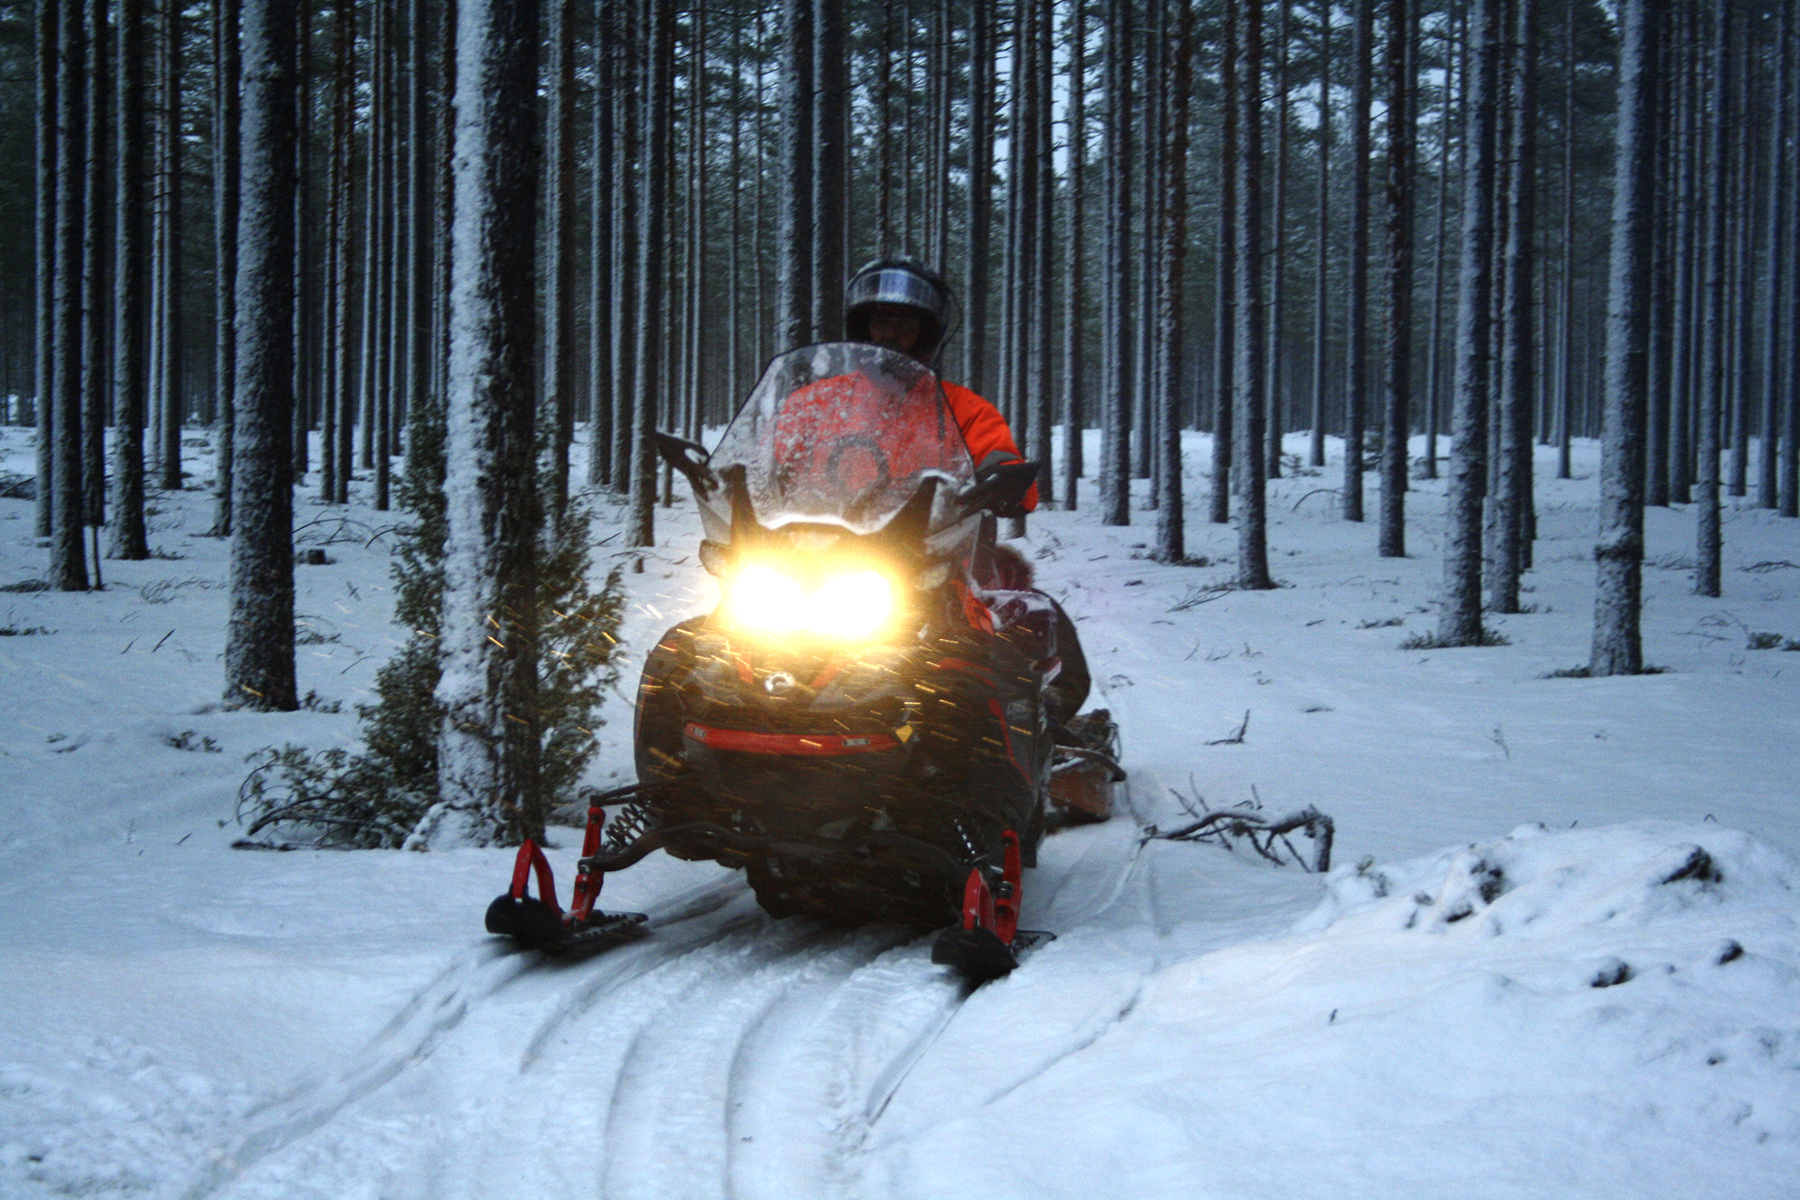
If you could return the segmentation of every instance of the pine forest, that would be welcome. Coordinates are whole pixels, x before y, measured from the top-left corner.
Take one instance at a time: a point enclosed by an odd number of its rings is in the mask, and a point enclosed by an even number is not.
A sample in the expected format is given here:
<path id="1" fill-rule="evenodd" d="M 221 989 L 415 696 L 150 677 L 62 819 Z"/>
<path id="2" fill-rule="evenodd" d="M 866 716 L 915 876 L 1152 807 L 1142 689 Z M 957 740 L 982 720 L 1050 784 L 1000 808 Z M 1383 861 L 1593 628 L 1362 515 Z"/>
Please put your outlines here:
<path id="1" fill-rule="evenodd" d="M 1485 612 L 1517 612 L 1532 553 L 1534 449 L 1599 438 L 1604 448 L 1592 673 L 1644 671 L 1637 627 L 1645 507 L 1684 505 L 1694 514 L 1694 589 L 1717 596 L 1728 498 L 1800 515 L 1800 32 L 1797 0 L 719 0 L 703 7 L 666 0 L 45 0 L 0 5 L 0 160 L 14 185 L 0 196 L 0 422 L 37 429 L 36 513 L 50 589 L 97 587 L 104 559 L 146 558 L 145 494 L 180 487 L 183 431 L 218 433 L 214 535 L 233 538 L 226 695 L 250 706 L 293 708 L 293 497 L 342 504 L 354 477 L 381 508 L 436 495 L 442 598 L 443 655 L 451 730 L 499 720 L 507 689 L 541 686 L 528 638 L 485 637 L 541 601 L 558 531 L 596 497 L 627 506 L 634 544 L 651 546 L 673 483 L 651 445 L 655 429 L 700 441 L 727 418 L 774 353 L 842 336 L 844 282 L 873 256 L 913 254 L 948 277 L 960 310 L 942 370 L 1003 409 L 1049 503 L 1111 525 L 1144 524 L 1160 560 L 1184 561 L 1184 520 L 1237 526 L 1236 587 L 1272 588 L 1264 521 L 1267 480 L 1327 466 L 1327 437 L 1344 447 L 1320 483 L 1378 556 L 1418 555 L 1403 535 L 1410 482 L 1445 479 L 1436 646 L 1482 645 Z M 499 733 L 439 744 L 441 778 L 515 794 L 542 767 Z M 1206 495 L 1183 495 L 1182 431 L 1210 434 Z M 1068 430 L 1099 430 L 1098 462 Z"/>

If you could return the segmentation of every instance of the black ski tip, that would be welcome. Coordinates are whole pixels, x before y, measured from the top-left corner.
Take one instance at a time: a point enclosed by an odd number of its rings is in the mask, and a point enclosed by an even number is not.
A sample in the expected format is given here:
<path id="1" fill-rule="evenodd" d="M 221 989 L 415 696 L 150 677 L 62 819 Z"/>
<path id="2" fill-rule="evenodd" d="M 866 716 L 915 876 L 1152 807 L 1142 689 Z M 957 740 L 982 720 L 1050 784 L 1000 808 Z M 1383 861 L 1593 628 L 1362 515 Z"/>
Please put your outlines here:
<path id="1" fill-rule="evenodd" d="M 495 898 L 488 908 L 485 917 L 485 927 L 488 932 L 512 938 L 528 947 L 551 953 L 560 953 L 572 944 L 571 934 L 560 913 L 541 900 L 531 897 L 515 897 L 506 892 Z"/>
<path id="2" fill-rule="evenodd" d="M 1018 966 L 1018 961 L 1011 947 L 990 930 L 983 928 L 967 929 L 957 926 L 943 931 L 933 944 L 932 959 L 933 964 L 950 966 L 966 979 L 978 984 L 1005 976 Z"/>
<path id="3" fill-rule="evenodd" d="M 560 955 L 576 950 L 599 949 L 633 939 L 643 933 L 648 920 L 647 914 L 634 912 L 609 913 L 596 911 L 584 922 L 572 923 L 542 900 L 501 894 L 491 903 L 485 916 L 485 927 L 489 933 L 510 937 L 529 948 L 553 955 Z"/>

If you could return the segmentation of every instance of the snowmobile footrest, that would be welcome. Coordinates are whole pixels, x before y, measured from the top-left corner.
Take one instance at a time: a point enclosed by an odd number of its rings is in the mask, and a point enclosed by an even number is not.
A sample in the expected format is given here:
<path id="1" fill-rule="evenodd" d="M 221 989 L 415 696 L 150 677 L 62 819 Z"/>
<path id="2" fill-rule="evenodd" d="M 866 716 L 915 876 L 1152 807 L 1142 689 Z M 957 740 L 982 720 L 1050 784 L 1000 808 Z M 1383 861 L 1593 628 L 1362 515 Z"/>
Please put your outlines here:
<path id="1" fill-rule="evenodd" d="M 487 932 L 510 937 L 528 947 L 552 954 L 561 954 L 577 948 L 600 948 L 629 940 L 641 933 L 648 918 L 646 914 L 629 912 L 617 913 L 594 912 L 584 921 L 567 918 L 545 902 L 529 896 L 516 897 L 504 892 L 490 904 L 484 919 Z"/>
<path id="2" fill-rule="evenodd" d="M 943 931 L 934 942 L 932 953 L 932 963 L 950 966 L 966 979 L 974 983 L 981 983 L 1007 975 L 1019 964 L 1013 950 L 990 929 L 979 927 L 968 929 L 957 926 Z"/>
<path id="3" fill-rule="evenodd" d="M 977 984 L 1005 976 L 1018 966 L 1022 957 L 1037 947 L 1054 939 L 1055 934 L 1045 931 L 1019 930 L 1010 944 L 1004 942 L 991 930 L 979 927 L 972 929 L 954 927 L 942 931 L 933 945 L 932 960 L 935 964 L 951 966 L 966 979 Z"/>

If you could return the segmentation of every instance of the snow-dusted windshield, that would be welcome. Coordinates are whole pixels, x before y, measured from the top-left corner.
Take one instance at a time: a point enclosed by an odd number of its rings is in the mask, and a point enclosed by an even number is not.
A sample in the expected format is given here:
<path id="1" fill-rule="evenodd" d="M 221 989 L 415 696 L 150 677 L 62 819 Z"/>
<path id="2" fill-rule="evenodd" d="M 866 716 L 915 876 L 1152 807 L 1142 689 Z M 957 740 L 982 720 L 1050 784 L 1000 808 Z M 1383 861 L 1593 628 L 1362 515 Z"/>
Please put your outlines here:
<path id="1" fill-rule="evenodd" d="M 936 529 L 962 515 L 948 499 L 973 481 L 973 465 L 959 429 L 945 403 L 937 379 L 928 368 L 903 355 L 867 344 L 827 343 L 788 352 L 772 362 L 708 458 L 713 473 L 723 479 L 731 467 L 743 466 L 747 491 L 760 524 L 773 528 L 799 521 L 840 525 L 860 535 L 880 531 L 931 474 L 942 478 L 931 524 Z M 730 526 L 729 497 L 715 491 L 703 505 L 713 529 Z"/>

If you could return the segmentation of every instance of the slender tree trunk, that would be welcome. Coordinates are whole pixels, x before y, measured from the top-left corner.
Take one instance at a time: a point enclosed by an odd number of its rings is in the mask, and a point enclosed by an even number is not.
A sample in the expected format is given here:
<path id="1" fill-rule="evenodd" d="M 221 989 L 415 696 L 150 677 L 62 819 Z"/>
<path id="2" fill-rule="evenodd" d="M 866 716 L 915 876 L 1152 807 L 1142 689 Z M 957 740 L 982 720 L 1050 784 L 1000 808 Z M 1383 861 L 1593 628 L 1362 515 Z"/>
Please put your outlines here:
<path id="1" fill-rule="evenodd" d="M 1457 24 L 1456 14 L 1448 14 L 1445 20 L 1452 32 L 1445 37 L 1446 79 L 1438 170 L 1439 180 L 1433 266 L 1433 285 L 1424 467 L 1425 478 L 1434 480 L 1439 477 L 1438 460 L 1440 417 L 1444 410 L 1444 372 L 1441 360 L 1444 337 L 1444 303 L 1446 292 L 1447 222 L 1451 193 L 1449 185 L 1454 116 L 1462 105 L 1462 92 L 1456 87 L 1461 82 L 1466 88 L 1466 71 L 1458 71 L 1458 63 L 1466 60 L 1466 55 L 1460 52 L 1454 34 Z"/>
<path id="2" fill-rule="evenodd" d="M 1355 0 L 1352 60 L 1351 166 L 1352 176 L 1352 206 L 1347 298 L 1345 447 L 1341 501 L 1343 518 L 1359 522 L 1364 519 L 1364 436 L 1368 410 L 1369 284 L 1371 189 L 1374 0 Z"/>
<path id="3" fill-rule="evenodd" d="M 1106 417 L 1102 440 L 1102 523 L 1121 526 L 1130 524 L 1130 429 L 1132 374 L 1131 351 L 1131 273 L 1129 242 L 1132 177 L 1131 115 L 1133 62 L 1130 7 L 1124 0 L 1108 0 L 1106 40 L 1107 101 L 1106 142 L 1106 242 L 1110 267 L 1106 275 L 1103 344 Z"/>
<path id="4" fill-rule="evenodd" d="M 86 91 L 83 48 L 85 41 L 83 4 L 67 3 L 58 17 L 56 206 L 55 210 L 56 266 L 52 301 L 54 316 L 54 481 L 50 581 L 58 591 L 86 591 L 89 587 L 84 540 L 85 511 L 82 408 L 83 356 L 82 290 L 86 187 Z"/>
<path id="5" fill-rule="evenodd" d="M 621 0 L 616 12 L 615 63 L 616 126 L 619 132 L 621 173 L 616 194 L 614 271 L 617 280 L 614 331 L 614 393 L 618 397 L 614 433 L 614 490 L 628 496 L 637 466 L 637 417 L 640 410 L 638 384 L 639 304 L 643 286 L 639 272 L 641 180 L 630 171 L 633 163 L 641 173 L 644 150 L 643 107 L 643 58 L 642 5 L 632 0 Z"/>
<path id="6" fill-rule="evenodd" d="M 670 377 L 665 338 L 670 316 L 665 257 L 672 172 L 675 17 L 674 0 L 651 0 L 646 10 L 648 51 L 644 78 L 644 149 L 643 196 L 639 210 L 637 369 L 630 507 L 632 512 L 630 545 L 654 546 L 654 504 L 657 461 L 654 438 L 659 403 L 664 401 Z M 790 344 L 799 344 L 810 317 L 810 302 L 804 294 L 810 257 L 801 257 L 809 247 L 787 244 L 783 251 L 783 332 Z M 810 73 L 811 49 L 794 33 L 797 24 L 809 27 L 802 0 L 790 0 L 790 71 Z M 800 242 L 796 232 L 811 223 L 798 217 L 810 207 L 810 185 L 796 179 L 787 198 L 790 208 L 784 242 Z M 804 172 L 806 141 L 784 141 L 784 155 L 790 171 Z M 802 112 L 810 111 L 805 89 L 789 92 L 789 103 Z"/>
<path id="7" fill-rule="evenodd" d="M 185 338 L 182 322 L 183 267 L 182 228 L 183 117 L 180 87 L 182 67 L 179 33 L 179 6 L 175 0 L 164 0 L 163 37 L 161 48 L 162 101 L 160 203 L 160 277 L 156 286 L 159 308 L 158 392 L 160 413 L 159 486 L 166 491 L 179 491 L 182 485 L 181 454 L 181 428 L 187 409 L 184 385 Z"/>
<path id="8" fill-rule="evenodd" d="M 1318 0 L 1319 118 L 1316 132 L 1317 188 L 1316 270 L 1315 274 L 1311 417 L 1309 448 L 1309 465 L 1322 468 L 1326 462 L 1325 442 L 1326 392 L 1328 388 L 1330 267 L 1330 174 L 1333 133 L 1331 110 L 1331 0 Z"/>
<path id="9" fill-rule="evenodd" d="M 1536 90 L 1536 24 L 1534 0 L 1514 0 L 1516 20 L 1509 98 L 1512 148 L 1502 262 L 1505 275 L 1497 418 L 1500 439 L 1494 448 L 1498 483 L 1496 494 L 1497 553 L 1493 556 L 1492 607 L 1501 614 L 1519 612 L 1521 571 L 1529 564 L 1527 509 L 1531 493 L 1531 417 L 1534 407 L 1534 298 Z"/>
<path id="10" fill-rule="evenodd" d="M 1229 523 L 1235 446 L 1238 317 L 1235 307 L 1240 297 L 1237 276 L 1241 261 L 1237 224 L 1242 210 L 1239 204 L 1242 105 L 1237 100 L 1243 81 L 1239 80 L 1242 4 L 1228 2 L 1224 8 L 1220 67 L 1222 110 L 1220 117 L 1220 187 L 1218 215 L 1214 359 L 1214 415 L 1209 518 L 1213 524 Z"/>
<path id="11" fill-rule="evenodd" d="M 1569 479 L 1572 475 L 1572 405 L 1575 382 L 1574 307 L 1574 283 L 1577 260 L 1575 161 L 1576 140 L 1575 119 L 1575 33 L 1576 10 L 1571 7 L 1564 11 L 1564 70 L 1569 82 L 1565 87 L 1565 100 L 1563 108 L 1562 203 L 1559 373 L 1555 420 L 1558 449 L 1558 479 Z"/>
<path id="12" fill-rule="evenodd" d="M 1405 557 L 1404 501 L 1407 484 L 1407 452 L 1413 389 L 1413 289 L 1414 131 L 1412 121 L 1413 77 L 1411 48 L 1417 20 L 1409 0 L 1388 0 L 1387 83 L 1388 174 L 1386 235 L 1388 311 L 1386 345 L 1387 388 L 1384 404 L 1379 552 L 1383 557 Z"/>
<path id="13" fill-rule="evenodd" d="M 969 164 L 966 344 L 965 359 L 969 386 L 983 394 L 992 390 L 989 344 L 990 259 L 992 238 L 992 183 L 994 160 L 994 0 L 970 0 L 970 84 L 968 150 Z M 894 247 L 884 241 L 882 253 L 890 253 Z"/>
<path id="14" fill-rule="evenodd" d="M 1178 564 L 1186 557 L 1184 534 L 1185 517 L 1181 443 L 1182 430 L 1176 376 L 1182 353 L 1182 324 L 1187 242 L 1189 118 L 1193 78 L 1195 15 L 1192 0 L 1182 0 L 1178 9 L 1174 51 L 1168 82 L 1171 104 L 1161 157 L 1165 165 L 1158 255 L 1164 274 L 1159 291 L 1158 331 L 1160 386 L 1158 390 L 1159 425 L 1157 443 L 1161 495 L 1157 519 L 1157 557 L 1163 561 Z"/>
<path id="15" fill-rule="evenodd" d="M 145 512 L 144 426 L 149 396 L 146 356 L 146 298 L 149 280 L 147 210 L 148 157 L 145 152 L 146 30 L 146 0 L 121 0 L 118 7 L 117 96 L 119 160 L 115 183 L 115 244 L 113 370 L 116 417 L 113 467 L 115 490 L 108 554 L 115 559 L 142 560 L 149 558 Z M 228 444 L 221 438 L 220 456 L 227 455 Z M 225 410 L 231 410 L 227 392 Z"/>
<path id="16" fill-rule="evenodd" d="M 352 130 L 355 89 L 355 18 L 353 0 L 334 0 L 333 186 L 339 211 L 333 223 L 332 263 L 333 317 L 331 361 L 334 367 L 328 402 L 334 410 L 328 493 L 321 482 L 321 493 L 329 502 L 343 504 L 348 502 L 348 486 L 353 466 L 353 435 L 357 405 L 358 370 L 355 313 L 358 284 L 352 211 L 353 191 L 353 153 Z"/>
<path id="17" fill-rule="evenodd" d="M 1263 289 L 1262 102 L 1261 93 L 1263 42 L 1262 0 L 1226 0 L 1239 5 L 1235 106 L 1238 110 L 1239 157 L 1236 166 L 1236 278 L 1235 395 L 1243 460 L 1239 473 L 1238 558 L 1236 584 L 1241 589 L 1267 589 L 1275 587 L 1269 571 L 1266 532 L 1266 469 L 1263 461 L 1266 390 L 1265 356 L 1267 343 Z"/>
<path id="18" fill-rule="evenodd" d="M 60 101 L 58 74 L 61 6 L 54 0 L 38 0 L 36 27 L 35 84 L 36 88 L 35 301 L 35 405 L 37 418 L 35 536 L 48 538 L 54 529 L 56 394 L 56 348 L 57 310 L 55 299 L 58 256 L 57 219 Z"/>
<path id="19" fill-rule="evenodd" d="M 1496 151 L 1496 102 L 1499 47 L 1499 0 L 1471 0 L 1462 210 L 1461 259 L 1458 308 L 1453 442 L 1447 497 L 1444 585 L 1437 639 L 1442 645 L 1480 645 L 1486 636 L 1481 621 L 1482 507 L 1487 471 L 1487 409 L 1492 367 L 1493 319 L 1493 194 Z"/>
<path id="20" fill-rule="evenodd" d="M 379 215 L 373 269 L 378 272 L 374 304 L 367 317 L 373 327 L 376 362 L 372 431 L 373 506 L 378 512 L 390 509 L 392 432 L 397 416 L 400 357 L 396 352 L 400 308 L 396 288 L 399 253 L 399 206 L 400 166 L 397 150 L 399 91 L 396 67 L 394 13 L 391 4 L 382 4 L 371 15 L 377 29 L 374 56 L 379 81 L 370 118 L 379 131 L 376 141 L 378 148 L 373 165 L 372 216 Z"/>
<path id="21" fill-rule="evenodd" d="M 1797 378 L 1786 370 L 1788 357 L 1782 353 L 1783 307 L 1796 301 L 1785 286 L 1788 275 L 1787 259 L 1792 251 L 1786 238 L 1791 217 L 1784 202 L 1788 172 L 1788 138 L 1794 93 L 1794 16 L 1792 0 L 1783 0 L 1776 8 L 1777 32 L 1773 80 L 1770 97 L 1774 110 L 1768 146 L 1767 211 L 1768 281 L 1765 290 L 1765 334 L 1758 467 L 1758 507 L 1776 509 L 1779 503 L 1777 447 L 1784 382 L 1790 389 Z"/>
<path id="22" fill-rule="evenodd" d="M 554 526 L 560 530 L 568 510 L 570 486 L 570 457 L 574 434 L 576 398 L 576 287 L 577 239 L 575 103 L 576 96 L 574 0 L 543 0 L 547 4 L 548 32 L 546 161 L 548 170 L 544 210 L 545 218 L 544 385 L 543 399 L 549 455 L 548 504 Z"/>
<path id="23" fill-rule="evenodd" d="M 842 336 L 844 288 L 848 280 L 846 205 L 849 188 L 849 111 L 850 93 L 847 13 L 841 0 L 814 0 L 814 36 L 812 73 L 814 84 L 811 150 L 813 237 L 811 296 L 812 340 L 823 340 Z"/>
<path id="24" fill-rule="evenodd" d="M 1280 0 L 1275 71 L 1271 86 L 1275 100 L 1274 133 L 1275 140 L 1270 225 L 1271 232 L 1269 286 L 1268 410 L 1265 454 L 1267 477 L 1274 480 L 1282 476 L 1282 459 L 1288 367 L 1286 333 L 1287 230 L 1290 110 L 1291 106 L 1289 70 L 1292 2 Z"/>
<path id="25" fill-rule="evenodd" d="M 231 535 L 236 408 L 235 398 L 237 216 L 240 208 L 239 98 L 242 86 L 239 40 L 240 0 L 215 0 L 214 27 L 214 136 L 215 354 L 214 375 L 219 404 L 218 452 L 215 473 L 215 511 L 213 535 L 223 537 Z"/>
<path id="26" fill-rule="evenodd" d="M 1711 126 L 1704 238 L 1702 360 L 1696 435 L 1695 501 L 1696 505 L 1696 593 L 1715 598 L 1722 594 L 1722 531 L 1720 494 L 1721 420 L 1727 380 L 1726 343 L 1727 200 L 1730 182 L 1728 140 L 1732 118 L 1732 6 L 1722 4 L 1712 11 L 1708 105 Z"/>
<path id="27" fill-rule="evenodd" d="M 1800 383 L 1800 365 L 1790 360 L 1787 378 L 1789 385 L 1785 399 L 1781 441 L 1781 460 L 1779 472 L 1779 514 L 1790 519 L 1800 517 L 1800 399 L 1794 395 L 1794 387 Z M 1789 232 L 1790 250 L 1783 281 L 1788 293 L 1786 332 L 1790 346 L 1800 346 L 1800 207 L 1789 204 L 1788 218 L 1797 224 Z M 1787 183 L 1789 197 L 1800 193 L 1800 152 L 1789 156 L 1783 176 Z M 1796 40 L 1800 34 L 1789 0 L 1784 0 L 1789 16 L 1787 24 L 1787 53 L 1791 58 L 1797 53 Z"/>
<path id="28" fill-rule="evenodd" d="M 107 312 L 109 299 L 108 220 L 109 164 L 113 162 L 108 141 L 110 97 L 108 40 L 110 31 L 104 0 L 86 0 L 83 6 L 84 44 L 83 68 L 86 90 L 83 176 L 81 385 L 82 407 L 81 467 L 83 524 L 97 528 L 105 523 L 105 430 L 110 414 Z M 97 533 L 94 542 L 94 586 L 101 586 Z"/>
<path id="29" fill-rule="evenodd" d="M 1648 401 L 1648 357 L 1656 152 L 1655 108 L 1657 40 L 1662 22 L 1663 0 L 1625 0 L 1622 13 L 1624 39 L 1620 58 L 1602 456 L 1600 532 L 1596 547 L 1597 575 L 1594 630 L 1589 672 L 1596 676 L 1641 673 L 1643 666 L 1640 627 L 1643 544 L 1643 438 Z"/>
<path id="30" fill-rule="evenodd" d="M 813 0 L 784 0 L 786 37 L 782 107 L 783 186 L 779 208 L 780 224 L 777 342 L 784 347 L 797 347 L 811 341 L 814 232 L 813 130 L 814 51 Z M 654 84 L 646 89 L 647 103 L 658 103 Z M 646 272 L 646 284 L 657 276 Z"/>
<path id="31" fill-rule="evenodd" d="M 1667 447 L 1670 503 L 1691 503 L 1694 474 L 1692 428 L 1697 372 L 1697 258 L 1699 211 L 1698 179 L 1702 138 L 1699 66 L 1698 5 L 1685 5 L 1681 7 L 1683 31 L 1677 44 L 1686 46 L 1681 85 L 1681 131 L 1678 137 L 1680 161 L 1677 184 L 1678 206 L 1675 213 L 1677 274 L 1674 310 L 1676 355 Z"/>
<path id="32" fill-rule="evenodd" d="M 613 43 L 619 35 L 614 16 L 617 0 L 595 0 L 593 10 L 596 89 L 593 102 L 592 135 L 594 149 L 591 166 L 590 311 L 589 357 L 592 416 L 587 482 L 592 487 L 611 487 L 614 481 L 613 448 L 615 408 L 619 398 L 613 374 L 613 327 L 619 322 L 614 299 L 616 264 L 613 259 L 613 223 L 616 202 L 618 143 L 616 136 L 614 94 L 619 84 L 615 68 L 617 49 Z M 736 353 L 735 326 L 731 352 Z M 737 205 L 737 189 L 733 190 L 733 206 Z"/>
<path id="33" fill-rule="evenodd" d="M 543 816 L 540 782 L 539 659 L 533 638 L 538 588 L 538 541 L 544 513 L 534 479 L 536 395 L 539 386 L 536 265 L 539 128 L 537 124 L 538 6 L 533 0 L 471 1 L 458 6 L 453 250 L 447 443 L 447 531 L 442 633 L 446 653 L 437 697 L 447 713 L 439 740 L 439 835 L 484 843 L 542 836 Z"/>
<path id="34" fill-rule="evenodd" d="M 1080 478 L 1084 469 L 1086 366 L 1083 350 L 1086 343 L 1085 240 L 1086 107 L 1086 6 L 1077 4 L 1070 9 L 1068 130 L 1067 134 L 1068 184 L 1065 285 L 1067 334 L 1064 355 L 1064 382 L 1066 391 L 1063 507 L 1072 510 L 1078 506 Z"/>
<path id="35" fill-rule="evenodd" d="M 225 700 L 261 711 L 292 711 L 298 707 L 295 663 L 292 517 L 295 294 L 292 275 L 296 240 L 294 196 L 297 183 L 296 28 L 294 0 L 246 0 L 242 12 L 242 188 L 238 222 L 236 436 L 230 582 L 231 612 L 225 655 Z"/>

